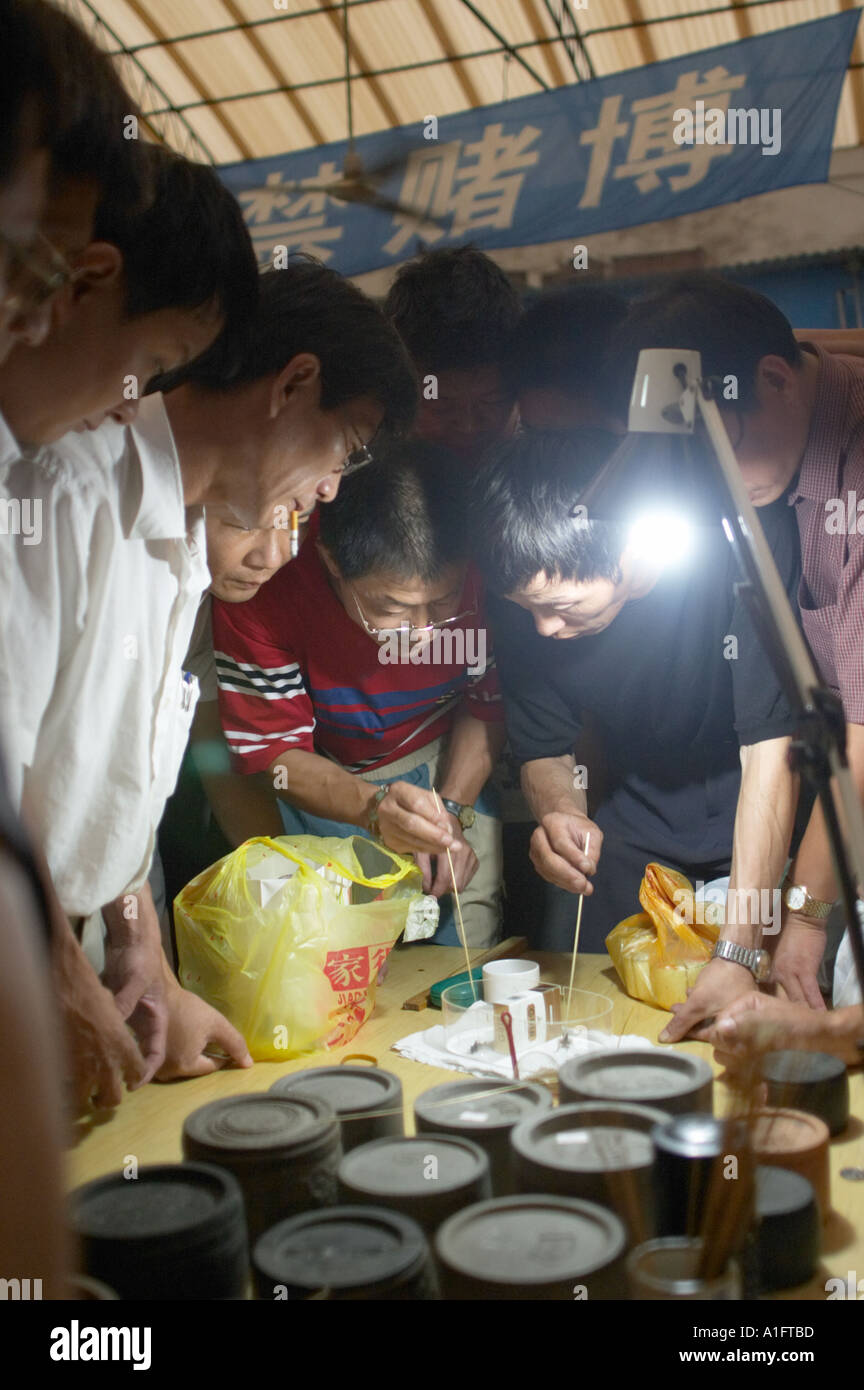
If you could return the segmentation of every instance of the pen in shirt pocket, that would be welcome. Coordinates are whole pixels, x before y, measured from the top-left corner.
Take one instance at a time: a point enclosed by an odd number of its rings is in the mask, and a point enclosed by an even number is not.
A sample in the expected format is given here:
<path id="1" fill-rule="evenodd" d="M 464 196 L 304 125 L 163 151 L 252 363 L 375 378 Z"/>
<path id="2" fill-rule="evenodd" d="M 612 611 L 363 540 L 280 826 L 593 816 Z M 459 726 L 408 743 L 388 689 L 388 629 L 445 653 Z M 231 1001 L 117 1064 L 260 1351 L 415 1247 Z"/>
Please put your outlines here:
<path id="1" fill-rule="evenodd" d="M 183 671 L 182 682 L 183 680 L 181 701 L 183 711 L 187 712 L 192 708 L 193 698 L 193 689 L 195 678 L 191 672 Z"/>

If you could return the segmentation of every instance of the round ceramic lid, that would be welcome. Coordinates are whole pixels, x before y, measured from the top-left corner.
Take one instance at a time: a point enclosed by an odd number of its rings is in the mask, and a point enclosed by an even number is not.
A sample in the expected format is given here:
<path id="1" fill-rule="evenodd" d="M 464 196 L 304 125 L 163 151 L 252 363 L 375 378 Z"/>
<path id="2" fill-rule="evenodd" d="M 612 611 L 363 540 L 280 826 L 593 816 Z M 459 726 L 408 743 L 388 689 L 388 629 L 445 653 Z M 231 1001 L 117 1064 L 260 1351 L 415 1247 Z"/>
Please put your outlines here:
<path id="1" fill-rule="evenodd" d="M 221 1150 L 239 1155 L 304 1147 L 318 1139 L 325 1139 L 336 1129 L 335 1113 L 325 1101 L 312 1096 L 291 1098 L 264 1093 L 220 1099 L 202 1107 L 187 1117 L 183 1129 L 183 1138 L 199 1149 Z"/>
<path id="2" fill-rule="evenodd" d="M 580 1199 L 536 1196 L 518 1196 L 479 1203 L 452 1217 L 441 1226 L 435 1241 L 438 1254 L 448 1265 L 472 1277 L 496 1284 L 536 1284 L 580 1278 L 609 1265 L 622 1255 L 627 1240 L 622 1222 L 610 1211 Z"/>
<path id="3" fill-rule="evenodd" d="M 321 1098 L 340 1116 L 387 1107 L 398 1107 L 401 1097 L 401 1083 L 393 1074 L 376 1068 L 368 1067 L 333 1066 L 311 1068 L 283 1077 L 271 1087 L 270 1093 L 282 1096 L 313 1096 Z"/>
<path id="4" fill-rule="evenodd" d="M 794 1087 L 820 1086 L 838 1079 L 845 1083 L 847 1073 L 845 1063 L 829 1054 L 789 1050 L 766 1053 L 762 1065 L 762 1074 L 765 1080 L 788 1084 Z"/>
<path id="5" fill-rule="evenodd" d="M 770 1165 L 758 1165 L 756 1169 L 756 1212 L 759 1219 L 785 1217 L 807 1208 L 815 1201 L 814 1187 L 806 1177 L 794 1171 Z"/>
<path id="6" fill-rule="evenodd" d="M 557 1121 L 557 1114 L 550 1122 L 533 1124 L 524 1128 L 518 1136 L 514 1136 L 514 1145 L 521 1154 L 533 1161 L 550 1167 L 575 1171 L 598 1172 L 650 1168 L 654 1157 L 654 1146 L 648 1134 L 620 1126 L 587 1127 L 576 1124 L 571 1120 Z"/>
<path id="7" fill-rule="evenodd" d="M 78 1235 L 92 1240 L 153 1241 L 187 1230 L 197 1229 L 211 1221 L 225 1219 L 226 1205 L 241 1200 L 236 1181 L 231 1174 L 210 1165 L 184 1163 L 141 1168 L 133 1181 L 117 1173 L 95 1180 L 78 1189 L 72 1199 L 73 1225 Z"/>
<path id="8" fill-rule="evenodd" d="M 651 1052 L 636 1050 L 620 1050 L 613 1052 L 598 1053 L 566 1063 L 561 1070 L 561 1078 L 568 1089 L 588 1098 L 617 1099 L 661 1103 L 666 1098 L 678 1097 L 699 1089 L 712 1080 L 713 1074 L 707 1061 L 687 1054 Z"/>
<path id="9" fill-rule="evenodd" d="M 509 1081 L 479 1080 L 447 1083 L 426 1090 L 415 1102 L 415 1114 L 433 1128 L 485 1131 L 502 1131 L 536 1115 L 538 1111 L 551 1108 L 552 1096 L 544 1087 L 530 1083 L 515 1085 Z"/>
<path id="10" fill-rule="evenodd" d="M 426 1134 L 413 1138 L 397 1138 L 376 1140 L 358 1147 L 345 1156 L 339 1168 L 339 1179 L 349 1187 L 384 1199 L 388 1196 L 432 1196 L 473 1184 L 488 1171 L 488 1158 L 478 1146 L 462 1138 Z"/>
<path id="11" fill-rule="evenodd" d="M 344 1288 L 385 1282 L 410 1271 L 426 1258 L 427 1248 L 423 1233 L 414 1221 L 398 1213 L 360 1206 L 345 1206 L 309 1213 L 281 1222 L 266 1233 L 255 1246 L 254 1261 L 257 1269 L 275 1282 L 306 1288 Z"/>

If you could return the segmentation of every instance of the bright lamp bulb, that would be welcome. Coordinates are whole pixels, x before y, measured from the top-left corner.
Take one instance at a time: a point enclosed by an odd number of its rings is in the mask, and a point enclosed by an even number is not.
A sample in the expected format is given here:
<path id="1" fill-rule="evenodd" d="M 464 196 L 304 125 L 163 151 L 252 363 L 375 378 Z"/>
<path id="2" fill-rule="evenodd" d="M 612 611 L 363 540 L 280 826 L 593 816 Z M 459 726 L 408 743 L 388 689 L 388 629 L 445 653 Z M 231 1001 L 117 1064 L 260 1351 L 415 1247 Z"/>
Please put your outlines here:
<path id="1" fill-rule="evenodd" d="M 640 515 L 629 528 L 628 538 L 630 547 L 642 558 L 664 568 L 671 568 L 685 562 L 691 554 L 693 542 L 693 530 L 689 521 L 681 513 L 655 511 Z"/>

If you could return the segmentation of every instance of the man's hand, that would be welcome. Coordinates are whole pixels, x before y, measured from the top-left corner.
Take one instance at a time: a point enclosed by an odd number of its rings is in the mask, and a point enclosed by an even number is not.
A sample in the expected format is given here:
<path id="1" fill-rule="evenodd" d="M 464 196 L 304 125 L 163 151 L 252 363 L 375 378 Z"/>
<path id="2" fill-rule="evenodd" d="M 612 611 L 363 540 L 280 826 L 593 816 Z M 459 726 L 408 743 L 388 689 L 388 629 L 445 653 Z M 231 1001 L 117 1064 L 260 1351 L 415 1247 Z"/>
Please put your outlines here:
<path id="1" fill-rule="evenodd" d="M 457 891 L 462 892 L 473 877 L 478 867 L 478 861 L 476 855 L 467 842 L 460 838 L 462 834 L 462 827 L 457 818 L 448 814 L 448 818 L 455 838 L 450 852 Z M 425 854 L 415 854 L 415 859 L 423 874 L 423 892 L 431 894 L 438 898 L 452 891 L 453 882 L 446 852 L 437 854 L 433 875 L 432 856 Z"/>
<path id="2" fill-rule="evenodd" d="M 431 792 L 399 780 L 391 784 L 385 797 L 380 802 L 377 810 L 382 842 L 395 853 L 435 855 L 449 847 L 453 851 L 464 846 L 461 833 L 454 837 L 452 830 L 453 819 L 443 808 L 439 810 Z"/>
<path id="3" fill-rule="evenodd" d="M 751 1062 L 755 1052 L 784 1049 L 823 1051 L 839 1057 L 849 1065 L 859 1064 L 864 1059 L 856 1044 L 864 1035 L 864 1009 L 858 1005 L 829 1013 L 754 992 L 736 1001 L 718 1016 L 706 1039 L 715 1047 L 714 1060 L 731 1072 L 739 1072 Z"/>
<path id="4" fill-rule="evenodd" d="M 131 1090 L 143 1083 L 147 1072 L 145 1061 L 117 1008 L 114 997 L 101 983 L 67 924 L 62 934 L 55 932 L 53 971 L 55 987 L 64 1018 L 73 1092 L 77 1113 L 82 1113 L 91 1101 L 96 1108 L 113 1108 L 122 1101 L 124 1080 Z"/>
<path id="5" fill-rule="evenodd" d="M 208 1074 L 232 1062 L 241 1067 L 253 1066 L 253 1060 L 241 1035 L 223 1016 L 193 993 L 182 988 L 173 977 L 166 985 L 168 1008 L 168 1031 L 165 1061 L 157 1073 L 156 1080 L 165 1081 Z"/>
<path id="6" fill-rule="evenodd" d="M 147 1071 L 139 1084 L 150 1081 L 164 1061 L 168 1023 L 162 966 L 163 957 L 159 922 L 149 885 L 137 893 L 123 895 L 103 910 L 106 928 L 104 983 L 112 993 L 121 1016 L 133 1030 L 145 1059 Z M 130 907 L 134 909 L 134 915 L 129 916 Z"/>
<path id="7" fill-rule="evenodd" d="M 664 1043 L 675 1043 L 686 1037 L 702 1040 L 707 1039 L 716 1014 L 742 996 L 755 992 L 757 987 L 753 976 L 747 968 L 731 961 L 712 959 L 701 969 L 697 982 L 684 1003 L 672 1006 L 674 1016 L 659 1034 L 658 1041 Z"/>
<path id="8" fill-rule="evenodd" d="M 530 858 L 537 872 L 546 880 L 573 893 L 591 895 L 594 887 L 586 875 L 594 873 L 602 850 L 603 832 L 586 815 L 552 812 L 543 816 L 531 839 Z M 585 854 L 586 837 L 590 835 L 590 856 Z"/>
<path id="9" fill-rule="evenodd" d="M 771 981 L 777 985 L 781 997 L 795 1003 L 807 1004 L 814 1010 L 825 1011 L 826 1005 L 819 989 L 817 977 L 825 948 L 826 934 L 824 923 L 819 924 L 788 911 L 784 916 L 783 924 L 773 959 Z"/>

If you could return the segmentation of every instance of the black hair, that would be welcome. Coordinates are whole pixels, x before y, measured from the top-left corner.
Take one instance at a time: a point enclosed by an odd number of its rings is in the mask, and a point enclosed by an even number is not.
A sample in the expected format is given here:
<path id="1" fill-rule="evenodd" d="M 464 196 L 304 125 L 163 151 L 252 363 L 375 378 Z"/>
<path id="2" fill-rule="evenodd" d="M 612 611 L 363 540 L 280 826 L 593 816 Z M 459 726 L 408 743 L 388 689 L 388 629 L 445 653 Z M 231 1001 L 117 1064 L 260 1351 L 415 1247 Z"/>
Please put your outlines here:
<path id="1" fill-rule="evenodd" d="M 492 451 L 481 470 L 470 478 L 469 491 L 473 554 L 491 589 L 505 595 L 519 591 L 541 572 L 561 580 L 589 581 L 599 578 L 617 579 L 626 533 L 625 527 L 606 521 L 581 520 L 572 513 L 587 485 L 594 479 L 618 441 L 602 430 L 558 432 L 537 430 L 521 434 Z"/>
<path id="2" fill-rule="evenodd" d="M 141 140 L 130 137 L 132 126 L 129 117 L 140 118 L 139 108 L 122 83 L 110 56 L 96 45 L 75 20 L 45 0 L 22 0 L 24 10 L 34 27 L 41 49 L 55 55 L 60 77 L 53 137 L 49 140 L 55 181 L 71 178 L 91 180 L 97 185 L 103 209 L 144 206 L 150 193 Z"/>
<path id="3" fill-rule="evenodd" d="M 335 499 L 320 508 L 320 538 L 346 580 L 358 579 L 375 572 L 388 571 L 406 579 L 417 578 L 426 583 L 436 578 L 448 565 L 465 560 L 467 549 L 464 470 L 447 450 L 428 442 L 416 439 L 391 443 L 380 452 L 375 450 L 375 463 L 343 482 Z"/>
<path id="4" fill-rule="evenodd" d="M 207 392 L 226 393 L 280 371 L 299 353 L 315 354 L 321 364 L 321 410 L 329 411 L 361 398 L 372 398 L 384 411 L 380 433 L 401 433 L 412 426 L 419 396 L 416 375 L 402 343 L 373 301 L 342 276 L 309 256 L 294 256 L 283 269 L 270 269 L 260 276 L 258 302 L 249 332 L 232 340 L 224 336 L 193 364 L 162 378 L 158 389 L 168 390 L 185 383 Z"/>
<path id="5" fill-rule="evenodd" d="M 737 378 L 738 408 L 744 411 L 755 407 L 755 385 L 758 362 L 767 355 L 778 356 L 797 368 L 802 356 L 789 322 L 774 303 L 761 294 L 707 272 L 695 272 L 677 277 L 663 288 L 631 306 L 630 312 L 611 338 L 606 368 L 608 393 L 615 395 L 618 412 L 625 415 L 641 348 L 676 348 L 701 352 L 703 376 L 722 377 L 733 375 Z"/>
<path id="6" fill-rule="evenodd" d="M 144 152 L 154 190 L 153 200 L 143 212 L 126 216 L 119 208 L 97 210 L 93 239 L 112 243 L 123 253 L 126 290 L 125 314 L 132 318 L 169 308 L 194 310 L 211 304 L 224 318 L 223 334 L 231 338 L 247 330 L 257 302 L 258 275 L 256 258 L 239 204 L 211 167 L 192 162 L 163 147 L 147 146 Z"/>
<path id="7" fill-rule="evenodd" d="M 508 342 L 502 365 L 506 384 L 515 397 L 528 389 L 553 388 L 571 397 L 600 396 L 603 364 L 611 334 L 627 313 L 627 302 L 624 297 L 601 285 L 573 285 L 544 294 L 527 307 Z"/>
<path id="8" fill-rule="evenodd" d="M 513 331 L 521 311 L 520 296 L 504 272 L 474 245 L 425 252 L 400 269 L 385 300 L 384 311 L 395 327 L 416 364 L 431 371 L 461 369 L 499 363 L 503 346 Z"/>
<path id="9" fill-rule="evenodd" d="M 40 31 L 30 18 L 32 6 L 24 0 L 1 0 L 0 5 L 0 182 L 5 182 L 12 176 L 17 162 L 22 156 L 25 140 L 34 148 L 48 147 L 52 134 L 52 122 L 57 119 L 61 78 L 57 56 L 41 39 Z"/>

